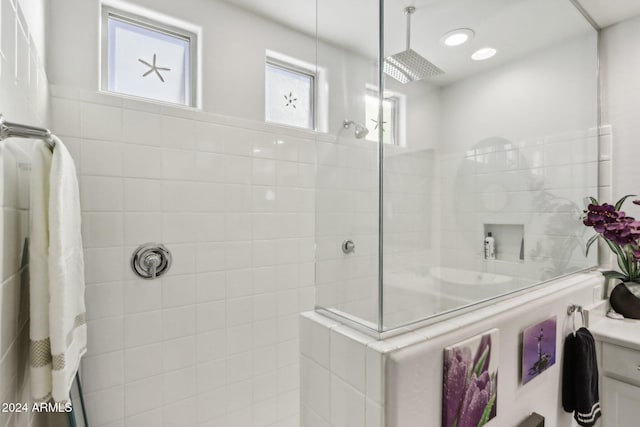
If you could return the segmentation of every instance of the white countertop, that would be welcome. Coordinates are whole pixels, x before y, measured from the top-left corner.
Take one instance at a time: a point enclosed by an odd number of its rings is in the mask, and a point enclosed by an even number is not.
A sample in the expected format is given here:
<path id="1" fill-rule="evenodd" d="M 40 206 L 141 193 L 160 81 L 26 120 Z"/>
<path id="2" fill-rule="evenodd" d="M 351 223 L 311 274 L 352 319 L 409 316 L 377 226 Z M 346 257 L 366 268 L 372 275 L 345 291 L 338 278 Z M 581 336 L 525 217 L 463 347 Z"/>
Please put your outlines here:
<path id="1" fill-rule="evenodd" d="M 589 329 L 596 340 L 630 348 L 640 350 L 640 320 L 626 319 L 617 320 L 602 316 L 595 316 L 589 323 Z"/>

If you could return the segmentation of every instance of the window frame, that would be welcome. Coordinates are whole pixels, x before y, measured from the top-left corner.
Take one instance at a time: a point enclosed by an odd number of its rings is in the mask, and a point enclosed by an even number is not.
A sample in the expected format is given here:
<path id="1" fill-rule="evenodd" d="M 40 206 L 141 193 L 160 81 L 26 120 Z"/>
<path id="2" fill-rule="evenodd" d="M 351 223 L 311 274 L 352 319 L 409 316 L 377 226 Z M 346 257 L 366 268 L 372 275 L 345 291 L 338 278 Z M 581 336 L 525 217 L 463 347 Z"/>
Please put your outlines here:
<path id="1" fill-rule="evenodd" d="M 264 114 L 265 123 L 285 126 L 296 129 L 303 129 L 313 131 L 317 129 L 318 117 L 317 94 L 318 80 L 318 76 L 316 72 L 306 67 L 298 65 L 286 60 L 267 55 L 265 62 L 265 83 L 264 87 L 265 91 Z M 266 81 L 267 69 L 268 66 L 276 67 L 289 72 L 305 76 L 311 78 L 310 109 L 311 107 L 311 127 L 301 127 L 279 122 L 272 121 L 267 119 Z"/>
<path id="2" fill-rule="evenodd" d="M 198 59 L 198 34 L 187 29 L 168 24 L 161 21 L 147 18 L 128 11 L 103 4 L 101 8 L 101 53 L 100 76 L 100 91 L 121 96 L 173 105 L 196 108 L 198 107 Z M 109 33 L 108 24 L 110 18 L 148 30 L 160 33 L 168 36 L 185 40 L 189 42 L 189 60 L 188 64 L 189 86 L 185 91 L 189 102 L 181 103 L 168 101 L 115 91 L 109 89 Z"/>
<path id="3" fill-rule="evenodd" d="M 401 114 L 400 110 L 403 103 L 402 95 L 398 94 L 399 93 L 385 91 L 383 99 L 383 104 L 385 101 L 392 104 L 391 109 L 391 114 L 390 114 L 392 122 L 390 137 L 391 137 L 391 141 L 386 144 L 390 145 L 401 146 L 400 129 L 401 124 L 400 122 Z M 378 103 L 379 97 L 379 91 L 376 89 L 368 87 L 365 94 L 365 110 L 366 108 L 367 98 L 373 98 L 377 104 Z M 377 142 L 377 136 L 376 139 L 366 139 L 373 142 Z"/>

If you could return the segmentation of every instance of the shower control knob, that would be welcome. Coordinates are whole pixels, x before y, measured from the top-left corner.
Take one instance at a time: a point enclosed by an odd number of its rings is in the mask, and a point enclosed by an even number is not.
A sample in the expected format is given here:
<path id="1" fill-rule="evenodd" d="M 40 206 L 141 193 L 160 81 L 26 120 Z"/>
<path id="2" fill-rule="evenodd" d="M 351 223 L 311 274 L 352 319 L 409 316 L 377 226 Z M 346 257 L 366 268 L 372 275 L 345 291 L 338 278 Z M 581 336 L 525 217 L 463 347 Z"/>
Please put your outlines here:
<path id="1" fill-rule="evenodd" d="M 342 249 L 343 253 L 347 254 L 351 253 L 355 251 L 355 243 L 351 240 L 345 240 L 342 244 Z"/>
<path id="2" fill-rule="evenodd" d="M 147 243 L 138 247 L 134 252 L 131 259 L 131 267 L 135 274 L 144 279 L 155 279 L 168 271 L 171 265 L 172 258 L 170 253 L 164 245 L 155 243 Z"/>

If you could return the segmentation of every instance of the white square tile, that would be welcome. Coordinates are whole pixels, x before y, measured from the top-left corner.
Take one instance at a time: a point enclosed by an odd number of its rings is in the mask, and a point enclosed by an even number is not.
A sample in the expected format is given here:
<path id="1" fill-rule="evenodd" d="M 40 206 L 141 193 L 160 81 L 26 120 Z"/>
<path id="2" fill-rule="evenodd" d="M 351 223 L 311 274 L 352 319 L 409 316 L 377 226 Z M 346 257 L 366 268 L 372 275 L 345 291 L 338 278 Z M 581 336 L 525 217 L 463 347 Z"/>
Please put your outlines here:
<path id="1" fill-rule="evenodd" d="M 144 313 L 125 315 L 125 344 L 127 348 L 139 345 L 151 344 L 156 342 L 160 342 L 162 338 L 162 317 L 160 311 L 153 311 Z"/>
<path id="2" fill-rule="evenodd" d="M 162 405 L 162 376 L 155 376 L 135 382 L 129 383 L 125 385 L 125 415 L 128 416 L 138 413 L 149 411 Z"/>
<path id="3" fill-rule="evenodd" d="M 220 126 L 215 124 L 200 122 L 195 122 L 195 131 L 196 149 L 199 151 L 219 153 L 224 153 L 224 141 L 220 136 Z"/>
<path id="4" fill-rule="evenodd" d="M 226 386 L 226 361 L 223 359 L 197 364 L 197 392 L 202 393 L 217 388 Z"/>
<path id="5" fill-rule="evenodd" d="M 253 275 L 254 273 L 252 269 L 240 269 L 236 270 L 228 270 L 226 273 L 226 296 L 230 299 L 249 296 L 253 294 Z"/>
<path id="6" fill-rule="evenodd" d="M 85 248 L 97 247 L 120 246 L 123 242 L 123 219 L 121 213 L 111 212 L 106 213 L 100 212 L 86 212 L 82 214 L 82 230 L 83 244 Z"/>
<path id="7" fill-rule="evenodd" d="M 253 321 L 252 316 L 253 310 L 253 301 L 251 297 L 243 297 L 241 298 L 228 299 L 226 303 L 226 323 L 227 327 L 245 324 Z"/>
<path id="8" fill-rule="evenodd" d="M 224 425 L 224 416 L 226 412 L 227 402 L 227 394 L 225 386 L 197 395 L 197 405 L 198 423 L 204 423 L 207 421 L 211 421 L 213 426 L 218 425 Z M 223 424 L 212 423 L 217 419 L 220 419 L 220 416 Z"/>
<path id="9" fill-rule="evenodd" d="M 197 423 L 197 400 L 195 397 L 191 397 L 172 404 L 165 405 L 163 408 L 163 427 L 195 427 Z"/>
<path id="10" fill-rule="evenodd" d="M 227 183 L 240 184 L 250 184 L 252 176 L 252 167 L 251 158 L 247 157 L 233 156 L 226 156 L 225 160 L 226 164 L 225 175 Z"/>
<path id="11" fill-rule="evenodd" d="M 79 137 L 81 133 L 80 130 L 80 109 L 78 101 L 71 100 L 60 98 L 52 98 L 51 101 L 52 127 L 55 134 L 66 136 Z"/>
<path id="12" fill-rule="evenodd" d="M 247 352 L 229 356 L 227 359 L 227 383 L 230 384 L 238 383 L 240 381 L 245 381 L 249 379 L 253 376 L 253 356 L 251 352 Z"/>
<path id="13" fill-rule="evenodd" d="M 365 354 L 366 346 L 362 343 L 356 341 L 334 329 L 331 332 L 331 341 L 330 345 L 331 351 L 331 369 L 334 374 L 337 375 L 353 387 L 363 393 L 365 392 L 365 369 L 366 363 Z"/>
<path id="14" fill-rule="evenodd" d="M 259 402 L 266 399 L 276 396 L 277 392 L 277 372 L 268 372 L 270 373 L 259 375 L 254 375 L 253 380 L 254 397 L 254 401 Z"/>
<path id="15" fill-rule="evenodd" d="M 300 321 L 300 338 L 301 354 L 309 358 L 325 368 L 330 369 L 330 326 L 320 324 L 302 315 Z"/>
<path id="16" fill-rule="evenodd" d="M 227 169 L 226 164 L 228 156 L 219 154 L 198 152 L 197 155 L 195 172 L 197 181 L 225 182 L 227 181 L 225 173 Z"/>
<path id="17" fill-rule="evenodd" d="M 125 423 L 126 427 L 153 426 L 158 426 L 162 425 L 162 409 L 155 409 L 153 410 L 129 416 L 126 418 Z"/>
<path id="18" fill-rule="evenodd" d="M 120 141 L 122 138 L 122 111 L 120 108 L 89 103 L 82 103 L 80 113 L 81 137 L 88 138 L 113 141 Z"/>
<path id="19" fill-rule="evenodd" d="M 184 399 L 188 398 L 196 394 L 196 368 L 194 366 L 188 368 L 170 372 L 163 375 L 163 402 L 165 405 Z"/>
<path id="20" fill-rule="evenodd" d="M 85 288 L 86 318 L 90 320 L 108 317 L 116 317 L 124 315 L 123 300 L 123 285 L 119 282 L 114 282 L 110 283 L 90 285 Z"/>
<path id="21" fill-rule="evenodd" d="M 365 427 L 366 400 L 364 395 L 346 383 L 336 376 L 332 374 L 331 379 L 331 390 L 330 394 L 331 404 L 331 418 L 333 425 L 343 425 L 353 427 Z"/>
<path id="22" fill-rule="evenodd" d="M 121 211 L 123 207 L 123 180 L 119 178 L 95 176 L 82 176 L 80 180 L 80 201 L 83 212 L 90 211 Z M 125 183 L 124 190 L 127 188 Z"/>
<path id="23" fill-rule="evenodd" d="M 168 308 L 190 305 L 195 304 L 196 300 L 196 276 L 192 275 L 181 275 L 179 276 L 170 276 L 162 278 L 162 291 L 163 307 Z M 191 310 L 195 312 L 195 307 Z"/>
<path id="24" fill-rule="evenodd" d="M 161 178 L 162 168 L 162 149 L 146 146 L 129 144 L 125 144 L 123 151 L 123 172 L 124 176 L 134 178 Z"/>
<path id="25" fill-rule="evenodd" d="M 123 319 L 119 317 L 98 319 L 87 322 L 87 342 L 88 355 L 95 355 L 123 349 Z"/>
<path id="26" fill-rule="evenodd" d="M 300 378 L 300 368 L 299 364 L 290 364 L 292 365 L 285 366 L 278 369 L 278 393 L 284 393 L 293 391 L 297 392 L 299 390 Z"/>
<path id="27" fill-rule="evenodd" d="M 159 310 L 162 306 L 162 287 L 157 281 L 145 280 L 126 281 L 123 283 L 124 303 L 124 312 L 127 314 L 133 314 L 148 311 Z"/>
<path id="28" fill-rule="evenodd" d="M 124 210 L 129 211 L 157 211 L 161 210 L 161 182 L 156 180 L 140 179 L 124 179 Z"/>
<path id="29" fill-rule="evenodd" d="M 124 215 L 124 244 L 127 245 L 137 246 L 148 242 L 163 242 L 162 227 L 162 216 L 160 213 L 142 212 L 126 212 Z"/>
<path id="30" fill-rule="evenodd" d="M 253 159 L 252 164 L 252 181 L 251 181 L 253 185 L 263 185 L 272 186 L 276 184 L 276 161 L 272 160 L 264 159 Z"/>
<path id="31" fill-rule="evenodd" d="M 124 355 L 124 369 L 125 381 L 130 382 L 152 376 L 157 375 L 162 373 L 162 343 L 134 347 L 126 349 Z"/>
<path id="32" fill-rule="evenodd" d="M 215 329 L 224 328 L 226 325 L 226 305 L 224 301 L 214 301 L 212 302 L 202 303 L 197 305 L 197 331 L 200 332 L 210 331 Z"/>
<path id="33" fill-rule="evenodd" d="M 273 425 L 277 420 L 277 399 L 271 398 L 254 404 L 253 407 L 254 416 L 253 423 L 253 427 L 267 427 Z"/>
<path id="34" fill-rule="evenodd" d="M 87 393 L 85 397 L 86 407 L 86 411 L 91 414 L 92 422 L 98 425 L 105 425 L 123 418 L 125 414 L 124 411 L 125 392 L 122 386 L 115 387 L 103 390 L 93 393 Z"/>
<path id="35" fill-rule="evenodd" d="M 83 358 L 82 363 L 83 368 L 82 385 L 85 393 L 113 387 L 124 383 L 123 351 L 116 351 L 114 352 L 106 353 L 95 356 L 91 356 Z"/>
<path id="36" fill-rule="evenodd" d="M 162 342 L 162 364 L 164 372 L 180 369 L 195 365 L 196 361 L 196 338 L 193 336 Z"/>
<path id="37" fill-rule="evenodd" d="M 276 294 L 272 293 L 266 293 L 253 296 L 253 317 L 254 321 L 259 321 L 274 318 L 278 315 L 273 310 L 277 303 L 277 299 Z"/>
<path id="38" fill-rule="evenodd" d="M 196 337 L 197 343 L 197 361 L 201 363 L 219 359 L 226 357 L 226 329 L 219 329 L 208 332 L 199 333 Z"/>
<path id="39" fill-rule="evenodd" d="M 225 206 L 227 212 L 250 212 L 252 207 L 252 187 L 248 185 L 236 184 L 227 184 L 225 187 Z"/>
<path id="40" fill-rule="evenodd" d="M 226 276 L 224 272 L 210 272 L 208 273 L 199 273 L 196 277 L 196 301 L 199 303 L 224 299 L 226 294 Z"/>
<path id="41" fill-rule="evenodd" d="M 226 331 L 227 335 L 227 354 L 232 355 L 245 352 L 252 350 L 253 342 L 253 325 L 251 323 L 238 326 L 227 327 Z"/>
<path id="42" fill-rule="evenodd" d="M 227 385 L 227 412 L 231 412 L 240 410 L 249 411 L 252 403 L 252 381 L 246 379 L 245 381 L 237 382 Z"/>
<path id="43" fill-rule="evenodd" d="M 195 122 L 191 120 L 181 118 L 166 116 L 167 115 L 161 117 L 160 130 L 160 137 L 163 146 L 168 147 L 184 149 L 195 149 Z"/>
<path id="44" fill-rule="evenodd" d="M 160 123 L 162 118 L 159 114 L 147 112 L 128 109 L 123 109 L 123 139 L 128 142 L 145 145 L 161 146 L 161 136 Z"/>
<path id="45" fill-rule="evenodd" d="M 82 141 L 81 150 L 80 172 L 84 175 L 117 176 L 122 176 L 123 172 L 123 147 L 121 143 L 100 141 L 86 139 Z"/>
<path id="46" fill-rule="evenodd" d="M 196 331 L 196 312 L 194 304 L 178 308 L 164 309 L 162 313 L 162 321 L 163 339 L 166 340 L 192 335 L 194 335 Z"/>
<path id="47" fill-rule="evenodd" d="M 162 176 L 164 179 L 181 180 L 194 180 L 197 178 L 196 163 L 196 151 L 176 150 L 162 150 Z"/>
<path id="48" fill-rule="evenodd" d="M 301 401 L 324 419 L 331 419 L 331 413 L 332 409 L 331 405 L 332 399 L 331 372 L 327 369 L 322 367 L 310 359 L 303 356 L 301 359 L 301 389 L 300 391 Z"/>

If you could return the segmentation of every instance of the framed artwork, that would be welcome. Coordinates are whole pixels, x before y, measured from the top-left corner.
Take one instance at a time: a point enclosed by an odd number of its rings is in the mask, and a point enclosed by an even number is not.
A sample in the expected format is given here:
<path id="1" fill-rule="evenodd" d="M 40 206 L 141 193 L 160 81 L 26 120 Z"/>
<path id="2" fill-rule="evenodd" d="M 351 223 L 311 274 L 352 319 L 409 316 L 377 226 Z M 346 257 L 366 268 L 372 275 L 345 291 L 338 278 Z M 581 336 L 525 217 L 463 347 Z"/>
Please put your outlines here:
<path id="1" fill-rule="evenodd" d="M 556 315 L 550 318 L 529 327 L 525 329 L 523 333 L 522 362 L 522 385 L 527 383 L 554 364 L 556 359 L 556 340 L 557 320 Z"/>
<path id="2" fill-rule="evenodd" d="M 443 382 L 443 398 L 442 427 L 479 427 L 484 425 L 497 415 L 497 394 L 499 342 L 499 329 L 493 329 L 489 331 L 445 348 L 444 353 Z"/>

